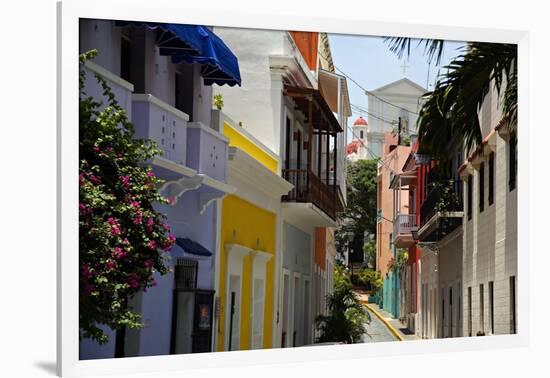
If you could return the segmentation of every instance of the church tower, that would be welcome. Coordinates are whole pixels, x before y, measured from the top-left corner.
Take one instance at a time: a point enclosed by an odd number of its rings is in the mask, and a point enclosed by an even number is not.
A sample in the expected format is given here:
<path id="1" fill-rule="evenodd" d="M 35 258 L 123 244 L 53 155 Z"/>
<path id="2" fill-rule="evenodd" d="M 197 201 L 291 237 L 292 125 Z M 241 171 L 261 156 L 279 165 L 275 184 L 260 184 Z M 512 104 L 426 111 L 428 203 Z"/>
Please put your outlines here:
<path id="1" fill-rule="evenodd" d="M 363 117 L 359 117 L 354 123 L 352 127 L 352 142 L 347 145 L 347 156 L 349 160 L 353 162 L 358 160 L 367 159 L 367 150 L 365 147 L 367 144 L 367 133 L 368 123 Z"/>
<path id="2" fill-rule="evenodd" d="M 352 140 L 360 140 L 364 143 L 366 144 L 367 138 L 367 130 L 368 124 L 366 120 L 362 117 L 359 117 L 354 123 L 352 128 L 353 132 L 353 136 Z"/>

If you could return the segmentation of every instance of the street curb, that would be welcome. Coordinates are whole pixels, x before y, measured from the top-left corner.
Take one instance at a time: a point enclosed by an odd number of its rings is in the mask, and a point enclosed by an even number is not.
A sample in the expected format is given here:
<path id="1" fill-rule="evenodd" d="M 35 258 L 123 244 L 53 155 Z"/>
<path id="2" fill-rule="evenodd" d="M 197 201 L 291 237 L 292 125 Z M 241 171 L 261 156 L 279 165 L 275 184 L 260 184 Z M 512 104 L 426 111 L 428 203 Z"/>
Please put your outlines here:
<path id="1" fill-rule="evenodd" d="M 383 319 L 382 315 L 375 310 L 365 301 L 360 301 L 360 303 L 364 305 L 366 307 L 379 318 L 390 331 L 398 340 L 399 341 L 403 341 L 405 340 L 401 334 L 384 318 Z"/>

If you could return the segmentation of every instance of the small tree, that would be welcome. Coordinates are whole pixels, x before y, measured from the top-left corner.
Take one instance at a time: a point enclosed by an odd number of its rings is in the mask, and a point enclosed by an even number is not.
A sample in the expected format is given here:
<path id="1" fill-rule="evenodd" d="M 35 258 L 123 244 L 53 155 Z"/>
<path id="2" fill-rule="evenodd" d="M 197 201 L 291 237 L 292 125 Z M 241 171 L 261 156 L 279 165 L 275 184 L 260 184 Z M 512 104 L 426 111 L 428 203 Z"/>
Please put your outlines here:
<path id="1" fill-rule="evenodd" d="M 349 274 L 344 267 L 337 265 L 334 269 L 334 293 L 326 297 L 330 313 L 328 316 L 320 315 L 316 318 L 316 324 L 321 333 L 316 342 L 334 342 L 355 343 L 360 342 L 362 337 L 366 332 L 366 324 L 370 323 L 370 316 L 363 306 L 359 302 L 357 297 L 353 292 Z"/>
<path id="2" fill-rule="evenodd" d="M 81 337 L 93 339 L 100 343 L 108 342 L 108 337 L 98 325 L 105 325 L 116 331 L 125 327 L 138 328 L 142 326 L 139 314 L 133 312 L 128 302 L 135 294 L 155 285 L 153 272 L 166 273 L 164 252 L 169 252 L 175 240 L 163 215 L 153 209 L 153 203 L 167 204 L 156 188 L 163 182 L 156 177 L 151 170 L 139 164 L 161 153 L 152 141 L 134 139 L 133 125 L 128 121 L 126 113 L 117 102 L 113 93 L 103 78 L 96 75 L 97 82 L 103 87 L 103 94 L 108 100 L 104 109 L 100 110 L 102 104 L 84 93 L 85 71 L 80 71 L 79 136 L 79 236 L 80 286 L 79 317 Z M 80 55 L 81 64 L 96 55 L 96 50 Z"/>

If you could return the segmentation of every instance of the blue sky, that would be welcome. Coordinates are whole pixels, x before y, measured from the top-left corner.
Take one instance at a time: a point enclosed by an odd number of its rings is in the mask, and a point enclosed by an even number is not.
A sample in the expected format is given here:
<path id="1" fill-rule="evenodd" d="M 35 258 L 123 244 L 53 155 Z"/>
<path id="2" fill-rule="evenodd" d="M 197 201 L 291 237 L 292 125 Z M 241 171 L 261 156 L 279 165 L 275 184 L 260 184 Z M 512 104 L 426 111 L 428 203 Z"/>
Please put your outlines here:
<path id="1" fill-rule="evenodd" d="M 388 44 L 384 42 L 382 37 L 357 36 L 349 35 L 329 34 L 329 40 L 333 61 L 337 68 L 336 72 L 341 74 L 340 69 L 368 90 L 373 90 L 387 84 L 405 77 L 424 87 L 428 84 L 428 90 L 432 89 L 437 77 L 438 71 L 460 53 L 459 48 L 464 46 L 464 42 L 449 42 L 445 43 L 444 53 L 439 66 L 435 66 L 435 61 L 430 66 L 424 52 L 424 47 L 422 43 L 417 49 L 415 40 L 411 45 L 411 55 L 400 60 L 397 56 L 389 50 Z M 348 86 L 351 103 L 367 108 L 367 97 L 361 89 L 348 79 Z M 350 127 L 360 114 L 354 113 L 348 122 Z M 348 129 L 348 140 L 351 140 L 351 134 Z M 404 76 L 403 69 L 404 63 L 406 67 Z"/>

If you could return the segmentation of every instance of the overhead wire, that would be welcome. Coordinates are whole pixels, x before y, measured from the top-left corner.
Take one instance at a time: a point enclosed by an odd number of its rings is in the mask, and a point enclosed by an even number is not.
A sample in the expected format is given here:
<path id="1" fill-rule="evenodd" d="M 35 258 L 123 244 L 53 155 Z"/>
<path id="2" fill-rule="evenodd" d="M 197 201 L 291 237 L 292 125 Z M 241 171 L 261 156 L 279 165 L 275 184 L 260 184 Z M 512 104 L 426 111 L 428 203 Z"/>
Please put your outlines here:
<path id="1" fill-rule="evenodd" d="M 419 113 L 410 110 L 401 106 L 394 104 L 391 102 L 379 96 L 368 90 L 340 68 L 333 63 L 334 68 L 358 87 L 367 95 L 370 95 L 387 104 L 395 107 L 399 109 L 404 110 L 415 115 L 419 115 Z M 324 55 L 319 52 L 319 55 L 323 58 L 328 61 L 328 59 Z"/>

